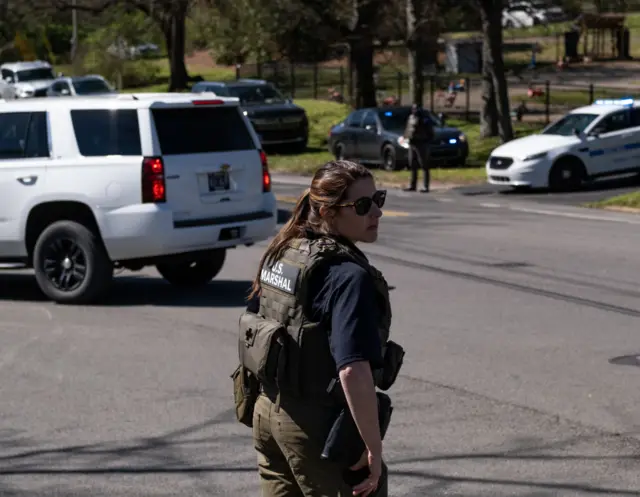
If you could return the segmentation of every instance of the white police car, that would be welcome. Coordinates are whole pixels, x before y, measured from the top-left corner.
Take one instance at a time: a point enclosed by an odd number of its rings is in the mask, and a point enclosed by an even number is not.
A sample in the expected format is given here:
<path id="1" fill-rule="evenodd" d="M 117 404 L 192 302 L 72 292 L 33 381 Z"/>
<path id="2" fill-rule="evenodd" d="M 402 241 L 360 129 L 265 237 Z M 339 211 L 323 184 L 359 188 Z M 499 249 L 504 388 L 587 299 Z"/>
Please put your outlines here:
<path id="1" fill-rule="evenodd" d="M 568 189 L 577 188 L 586 181 L 609 176 L 640 172 L 640 104 L 630 98 L 612 100 L 597 100 L 591 105 L 578 108 L 548 126 L 540 133 L 513 140 L 499 146 L 493 150 L 486 164 L 487 180 L 492 184 L 513 186 L 517 188 L 528 187 L 537 188 Z"/>

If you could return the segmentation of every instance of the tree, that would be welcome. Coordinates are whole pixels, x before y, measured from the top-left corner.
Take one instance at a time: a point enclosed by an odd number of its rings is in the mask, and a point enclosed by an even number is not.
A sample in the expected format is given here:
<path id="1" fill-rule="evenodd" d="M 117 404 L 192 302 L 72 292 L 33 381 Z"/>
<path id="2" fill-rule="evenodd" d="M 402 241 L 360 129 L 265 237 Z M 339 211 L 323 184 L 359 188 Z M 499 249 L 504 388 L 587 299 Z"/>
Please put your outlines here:
<path id="1" fill-rule="evenodd" d="M 483 95 L 484 103 L 483 108 L 484 114 L 482 120 L 485 124 L 485 133 L 487 130 L 487 126 L 491 127 L 492 112 L 491 101 L 495 98 L 499 134 L 503 143 L 513 139 L 513 131 L 511 121 L 509 99 L 502 50 L 503 39 L 501 21 L 503 6 L 503 0 L 477 0 L 482 23 L 483 39 L 483 70 L 484 78 Z M 489 80 L 493 86 L 491 90 Z"/>
<path id="2" fill-rule="evenodd" d="M 429 59 L 437 59 L 437 42 L 441 27 L 437 21 L 439 9 L 437 1 L 433 0 L 406 0 L 406 43 L 408 50 L 409 62 L 410 95 L 412 103 L 423 106 L 424 84 L 424 69 Z"/>
<path id="3" fill-rule="evenodd" d="M 194 0 L 78 0 L 74 3 L 70 0 L 52 0 L 54 6 L 61 10 L 76 10 L 98 13 L 102 12 L 111 7 L 117 5 L 128 6 L 140 10 L 156 22 L 163 34 L 168 55 L 170 68 L 170 74 L 169 91 L 175 91 L 185 89 L 190 79 L 186 69 L 185 60 L 186 26 L 186 21 L 189 10 L 194 4 Z"/>

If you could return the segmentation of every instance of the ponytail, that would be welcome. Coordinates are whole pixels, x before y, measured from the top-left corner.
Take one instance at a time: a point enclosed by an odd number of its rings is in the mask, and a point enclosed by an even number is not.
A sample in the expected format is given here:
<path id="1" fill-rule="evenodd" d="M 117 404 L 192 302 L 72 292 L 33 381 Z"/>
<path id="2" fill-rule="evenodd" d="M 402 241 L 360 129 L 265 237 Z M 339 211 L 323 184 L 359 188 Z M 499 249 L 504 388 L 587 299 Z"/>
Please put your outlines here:
<path id="1" fill-rule="evenodd" d="M 295 239 L 303 235 L 307 225 L 311 208 L 310 201 L 310 188 L 307 188 L 299 198 L 292 212 L 291 217 L 270 243 L 261 259 L 256 277 L 254 279 L 248 299 L 250 300 L 260 294 L 260 274 L 265 263 L 268 265 L 281 258 L 290 242 Z"/>

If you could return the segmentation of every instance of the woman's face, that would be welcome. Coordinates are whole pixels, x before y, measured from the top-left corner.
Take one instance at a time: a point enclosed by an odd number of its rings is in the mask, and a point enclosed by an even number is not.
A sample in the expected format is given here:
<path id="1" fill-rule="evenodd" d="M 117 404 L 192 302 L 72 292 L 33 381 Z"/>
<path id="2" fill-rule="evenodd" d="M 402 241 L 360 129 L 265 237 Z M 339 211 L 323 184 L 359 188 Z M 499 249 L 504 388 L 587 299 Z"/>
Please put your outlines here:
<path id="1" fill-rule="evenodd" d="M 383 205 L 386 197 L 386 191 L 377 191 L 373 178 L 363 178 L 358 180 L 348 189 L 345 197 L 335 209 L 331 222 L 333 230 L 353 242 L 363 242 L 370 243 L 377 241 L 379 220 L 382 215 L 382 211 L 379 205 Z"/>

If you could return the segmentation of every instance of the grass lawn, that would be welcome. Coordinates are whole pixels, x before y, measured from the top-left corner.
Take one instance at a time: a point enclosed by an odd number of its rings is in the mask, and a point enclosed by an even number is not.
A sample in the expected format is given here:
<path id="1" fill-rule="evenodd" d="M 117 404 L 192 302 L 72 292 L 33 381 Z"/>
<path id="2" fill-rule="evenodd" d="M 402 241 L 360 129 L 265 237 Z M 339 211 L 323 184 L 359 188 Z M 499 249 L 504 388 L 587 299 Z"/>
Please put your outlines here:
<path id="1" fill-rule="evenodd" d="M 585 204 L 586 207 L 626 211 L 633 211 L 640 212 L 640 191 L 616 196 L 597 202 L 589 203 Z"/>
<path id="2" fill-rule="evenodd" d="M 310 176 L 323 164 L 334 158 L 326 149 L 326 141 L 330 127 L 343 119 L 349 111 L 347 106 L 327 101 L 302 99 L 294 101 L 306 109 L 310 122 L 310 129 L 309 152 L 299 155 L 279 155 L 273 154 L 269 156 L 270 169 L 274 172 Z M 449 120 L 448 124 L 459 128 L 469 139 L 470 154 L 467 168 L 434 168 L 431 172 L 432 181 L 452 184 L 472 184 L 483 183 L 487 180 L 484 165 L 491 151 L 500 144 L 499 138 L 481 139 L 479 135 L 479 125 L 462 121 Z M 378 182 L 390 186 L 405 185 L 409 179 L 409 170 L 392 172 L 379 170 L 373 170 Z M 517 137 L 540 130 L 540 125 L 535 124 L 520 123 L 514 124 Z"/>

